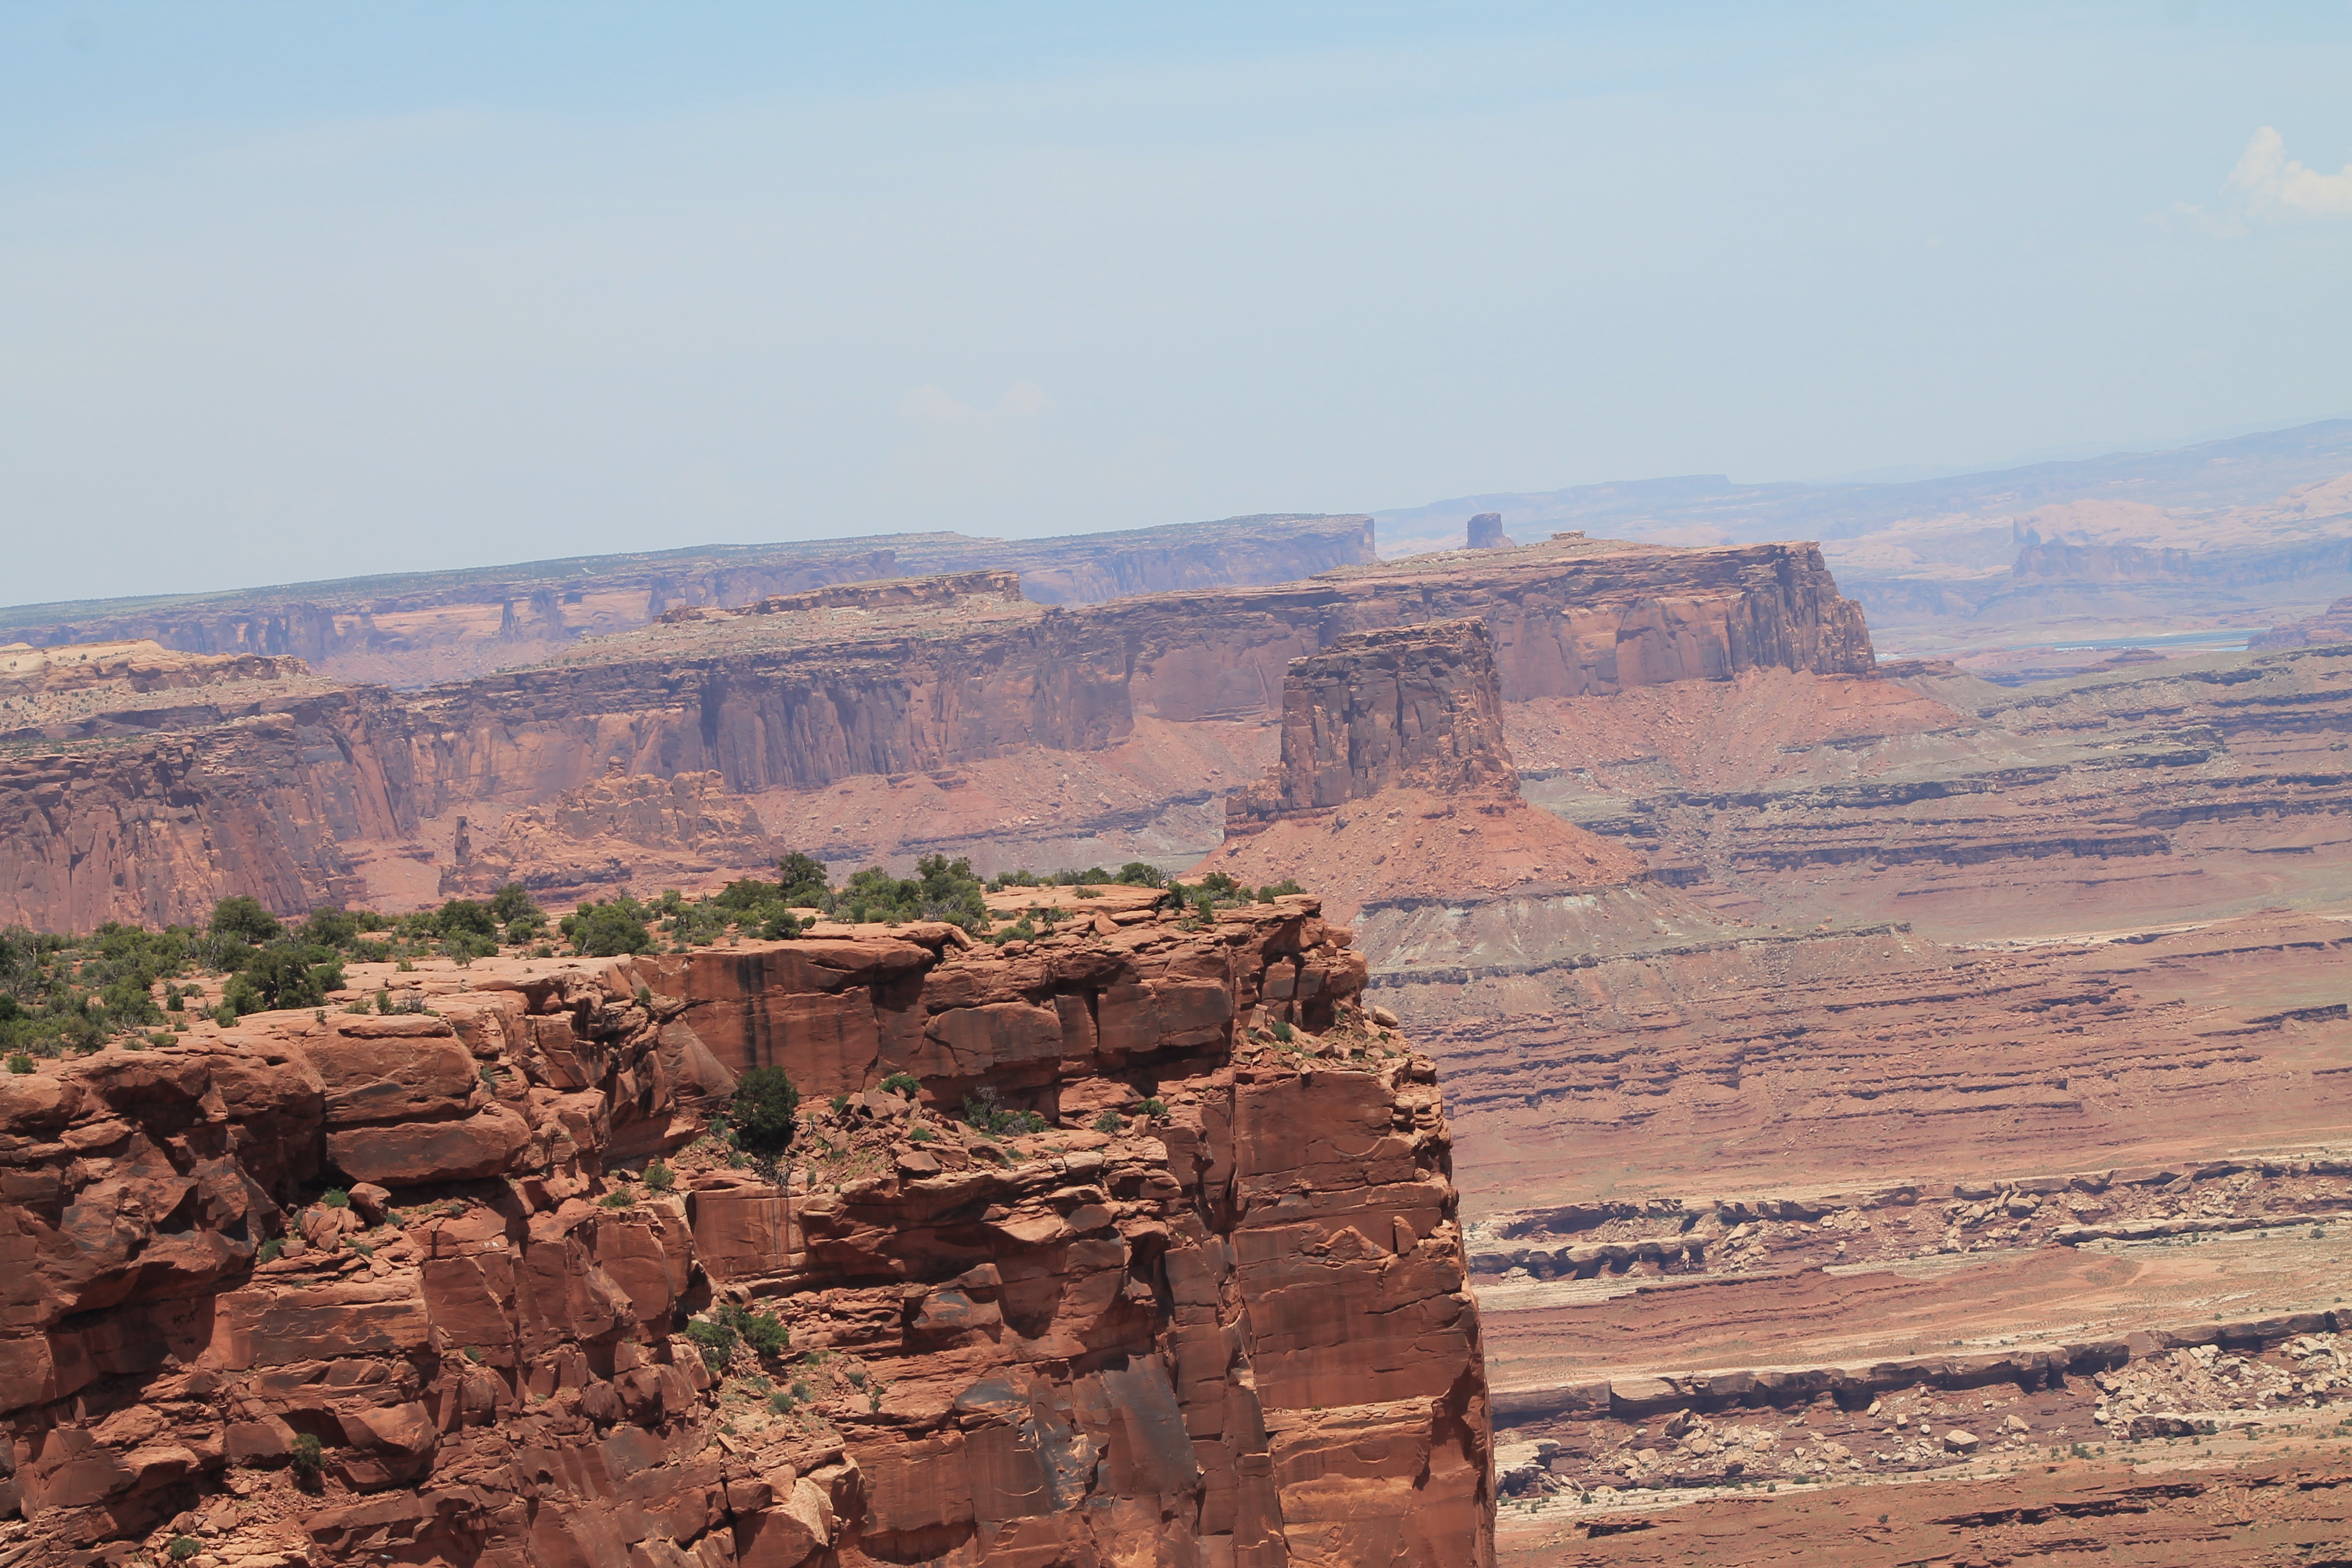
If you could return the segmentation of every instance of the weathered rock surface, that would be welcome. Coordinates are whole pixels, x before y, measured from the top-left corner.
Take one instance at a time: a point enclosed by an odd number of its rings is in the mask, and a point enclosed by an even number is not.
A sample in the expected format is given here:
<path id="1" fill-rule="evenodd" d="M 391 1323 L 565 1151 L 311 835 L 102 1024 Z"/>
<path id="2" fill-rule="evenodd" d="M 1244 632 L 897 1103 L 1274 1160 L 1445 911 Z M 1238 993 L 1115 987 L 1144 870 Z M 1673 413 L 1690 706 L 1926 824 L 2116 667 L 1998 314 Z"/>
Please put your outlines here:
<path id="1" fill-rule="evenodd" d="M 1363 965 L 1307 898 L 1194 922 L 1118 906 L 1120 919 L 1002 952 L 943 926 L 613 962 L 490 961 L 353 979 L 422 987 L 427 1011 L 259 1015 L 227 1031 L 201 1024 L 174 1048 L 100 1054 L 0 1080 L 0 1232 L 11 1268 L 0 1318 L 0 1549 L 13 1563 L 110 1562 L 185 1533 L 215 1562 L 677 1565 L 910 1563 L 1482 1563 L 1492 1559 L 1485 1380 L 1433 1069 L 1355 1007 Z M 757 1061 L 786 1065 L 818 1110 L 782 1190 L 721 1163 L 682 1161 L 679 1191 L 658 1191 L 627 1168 L 688 1142 L 730 1072 Z M 750 1300 L 790 1328 L 789 1362 L 707 1361 L 681 1328 L 715 1300 Z M 1043 1116 L 1045 1131 L 991 1139 L 937 1115 L 977 1089 Z M 345 1208 L 305 1202 L 327 1181 L 364 1174 Z M 916 1104 L 877 1088 L 899 1070 L 923 1079 Z"/>
<path id="2" fill-rule="evenodd" d="M 1665 551 L 1574 541 L 1346 570 L 1293 586 L 1181 593 L 1056 612 L 989 597 L 872 609 L 823 608 L 655 626 L 571 652 L 564 664 L 487 677 L 404 697 L 366 688 L 270 699 L 209 719 L 123 701 L 83 727 L 84 743 L 19 756 L 0 768 L 0 919 L 85 929 L 108 918 L 185 921 L 226 892 L 248 892 L 288 912 L 346 900 L 409 908 L 433 900 L 455 858 L 455 827 L 593 785 L 617 759 L 632 775 L 719 772 L 727 788 L 824 835 L 794 846 L 838 862 L 906 851 L 887 811 L 863 825 L 795 804 L 868 780 L 957 787 L 971 770 L 1027 769 L 1026 779 L 1118 752 L 1135 770 L 1119 790 L 964 818 L 949 810 L 933 847 L 1017 866 L 1027 841 L 1083 836 L 1091 824 L 1153 824 L 1192 802 L 1213 831 L 1217 784 L 1189 769 L 1159 772 L 1130 753 L 1174 746 L 1239 762 L 1233 735 L 1279 711 L 1287 664 L 1351 632 L 1475 617 L 1492 633 L 1503 700 L 1568 699 L 1768 669 L 1860 675 L 1873 664 L 1865 629 L 1810 546 Z"/>
<path id="3" fill-rule="evenodd" d="M 0 614 L 0 628 L 37 645 L 150 639 L 170 648 L 202 654 L 295 655 L 336 678 L 407 686 L 467 677 L 546 657 L 582 637 L 629 630 L 679 606 L 736 606 L 773 595 L 908 574 L 1008 570 L 1026 576 L 1029 596 L 1042 603 L 1087 603 L 1125 595 L 1295 580 L 1334 567 L 1374 560 L 1369 518 L 1266 516 L 1016 542 L 931 533 L 735 547 L 707 547 L 193 595 L 18 607 Z"/>
<path id="4" fill-rule="evenodd" d="M 474 846 L 463 817 L 438 889 L 442 893 L 483 892 L 519 879 L 541 899 L 566 900 L 643 877 L 672 883 L 703 881 L 728 868 L 759 866 L 775 860 L 779 848 L 742 796 L 727 794 L 719 773 L 680 773 L 667 779 L 616 771 L 602 781 L 508 816 L 487 846 Z"/>

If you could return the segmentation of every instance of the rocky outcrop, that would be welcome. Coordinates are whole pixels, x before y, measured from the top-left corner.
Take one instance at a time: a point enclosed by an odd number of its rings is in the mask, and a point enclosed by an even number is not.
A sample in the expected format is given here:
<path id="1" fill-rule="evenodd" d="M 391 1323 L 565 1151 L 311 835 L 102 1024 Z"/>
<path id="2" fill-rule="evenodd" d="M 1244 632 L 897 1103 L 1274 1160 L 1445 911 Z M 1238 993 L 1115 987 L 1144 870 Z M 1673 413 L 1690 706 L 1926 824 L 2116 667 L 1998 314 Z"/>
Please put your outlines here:
<path id="1" fill-rule="evenodd" d="M 2352 643 L 2352 596 L 2336 600 L 2319 615 L 2305 617 L 2254 635 L 2246 645 L 2251 652 L 2336 644 Z"/>
<path id="2" fill-rule="evenodd" d="M 1328 651 L 1293 661 L 1286 679 L 1280 763 L 1270 776 L 1228 796 L 1227 841 L 1199 868 L 1224 872 L 1253 887 L 1312 876 L 1346 915 L 1438 903 L 1458 906 L 1628 882 L 1643 874 L 1639 858 L 1524 804 L 1505 735 L 1492 637 L 1478 620 L 1341 637 Z"/>
<path id="3" fill-rule="evenodd" d="M 614 772 L 594 784 L 566 793 L 551 805 L 527 807 L 508 816 L 486 847 L 475 847 L 460 816 L 450 867 L 439 880 L 442 893 L 485 892 L 518 880 L 540 898 L 562 900 L 635 879 L 656 879 L 675 883 L 702 880 L 725 868 L 757 866 L 776 859 L 779 850 L 742 796 L 727 794 L 717 773 L 680 773 L 667 780 Z"/>
<path id="4" fill-rule="evenodd" d="M 1432 1068 L 1355 1005 L 1363 965 L 1307 898 L 1193 921 L 1126 905 L 1079 930 L 997 950 L 940 925 L 632 960 L 353 969 L 360 993 L 397 981 L 414 1001 L 197 1026 L 173 1047 L 98 1055 L 0 1080 L 0 1229 L 12 1266 L 0 1322 L 0 1546 L 17 1563 L 114 1561 L 186 1535 L 217 1562 L 525 1564 L 1187 1562 L 1437 1565 L 1492 1561 L 1485 1382 Z M 784 1064 L 814 1107 L 781 1190 L 692 1142 L 739 1068 Z M 684 1326 L 723 1301 L 749 1302 L 789 1330 L 788 1348 L 708 1350 Z M 973 1093 L 1035 1114 L 1037 1131 L 985 1136 L 941 1114 Z M 674 1191 L 635 1170 L 667 1153 L 681 1173 Z M 326 1181 L 350 1182 L 347 1207 L 312 1202 Z M 879 1089 L 893 1072 L 921 1079 L 913 1101 Z"/>
<path id="5" fill-rule="evenodd" d="M 1467 619 L 1402 630 L 1343 635 L 1327 651 L 1293 661 L 1286 679 L 1281 769 L 1264 784 L 1228 796 L 1229 818 L 1244 822 L 1335 806 L 1399 787 L 1496 801 L 1516 797 L 1517 777 L 1505 740 L 1491 637 L 1482 622 Z"/>
<path id="6" fill-rule="evenodd" d="M 1503 533 L 1503 518 L 1499 512 L 1481 512 L 1470 518 L 1466 526 L 1467 547 L 1474 550 L 1514 547 L 1514 542 Z"/>
<path id="7" fill-rule="evenodd" d="M 1023 596 L 1020 574 L 1000 570 L 970 573 L 847 584 L 766 597 L 735 609 L 714 606 L 683 606 L 664 612 L 659 621 L 668 625 L 722 620 L 743 615 L 778 615 L 832 608 L 868 609 L 946 605 L 974 596 L 1019 601 Z"/>

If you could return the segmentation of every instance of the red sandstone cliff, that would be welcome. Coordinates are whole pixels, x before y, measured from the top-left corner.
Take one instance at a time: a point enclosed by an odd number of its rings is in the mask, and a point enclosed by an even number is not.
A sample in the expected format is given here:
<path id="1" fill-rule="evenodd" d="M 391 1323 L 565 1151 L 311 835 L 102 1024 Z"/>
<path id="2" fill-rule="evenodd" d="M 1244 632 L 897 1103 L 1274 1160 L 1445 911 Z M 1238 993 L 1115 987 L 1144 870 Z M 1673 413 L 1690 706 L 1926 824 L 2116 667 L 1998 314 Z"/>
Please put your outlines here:
<path id="1" fill-rule="evenodd" d="M 1019 754 L 1103 752 L 1129 742 L 1143 723 L 1215 724 L 1279 713 L 1287 666 L 1350 633 L 1475 617 L 1489 629 L 1501 699 L 1571 698 L 1760 669 L 1857 674 L 1874 664 L 1865 628 L 1809 545 L 1678 551 L 1570 542 L 1344 571 L 1299 584 L 1147 596 L 1063 612 L 987 596 L 890 611 L 814 610 L 656 626 L 575 652 L 562 665 L 498 674 L 404 697 L 371 689 L 289 693 L 206 711 L 126 704 L 45 738 L 59 743 L 7 763 L 0 775 L 0 920 L 85 929 L 107 918 L 188 921 L 226 892 L 250 892 L 286 912 L 363 895 L 361 860 L 438 854 L 415 841 L 421 823 L 539 805 L 595 784 L 614 764 L 656 778 L 713 771 L 732 794 L 815 790 L 853 778 L 933 774 Z M 795 846 L 837 859 L 869 855 L 866 846 L 822 839 Z M 433 897 L 445 859 L 419 879 L 412 902 Z"/>
<path id="2" fill-rule="evenodd" d="M 1484 1564 L 1493 1552 L 1486 1389 L 1432 1068 L 1354 1006 L 1365 973 L 1347 937 L 1298 898 L 1194 925 L 1132 908 L 1036 944 L 970 948 L 947 926 L 604 963 L 488 962 L 404 975 L 354 970 L 355 984 L 422 984 L 427 1011 L 264 1015 L 144 1053 L 119 1050 L 0 1080 L 1 1415 L 0 1545 L 19 1564 L 112 1561 L 185 1533 L 217 1562 L 788 1568 L 803 1563 Z M 706 1105 L 754 1060 L 787 1065 L 812 1105 L 786 1194 L 706 1159 L 668 1193 L 626 1171 L 693 1138 Z M 681 1327 L 715 1300 L 750 1300 L 790 1328 L 786 1359 L 705 1358 Z M 1000 1141 L 939 1115 L 974 1086 L 1045 1114 L 1050 1130 Z M 895 1070 L 922 1078 L 921 1107 L 875 1090 Z M 308 1203 L 328 1180 L 354 1181 L 350 1209 Z M 293 1457 L 310 1439 L 321 1463 L 306 1483 Z M 1292 1023 L 1286 1044 L 1252 1026 Z"/>

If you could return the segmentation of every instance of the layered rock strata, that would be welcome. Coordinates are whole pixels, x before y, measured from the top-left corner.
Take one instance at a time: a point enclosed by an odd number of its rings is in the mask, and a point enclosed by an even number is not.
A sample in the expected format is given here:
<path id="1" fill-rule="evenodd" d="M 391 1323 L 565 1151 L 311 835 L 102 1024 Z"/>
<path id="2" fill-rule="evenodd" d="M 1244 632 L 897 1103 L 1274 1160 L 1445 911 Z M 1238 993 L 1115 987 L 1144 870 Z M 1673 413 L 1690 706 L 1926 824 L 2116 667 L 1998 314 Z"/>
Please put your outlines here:
<path id="1" fill-rule="evenodd" d="M 802 821 L 795 847 L 840 863 L 936 848 L 1009 868 L 1033 858 L 1032 846 L 1108 826 L 1147 828 L 1191 810 L 1213 829 L 1222 781 L 1189 768 L 1158 769 L 1143 753 L 1171 751 L 1261 765 L 1255 727 L 1280 710 L 1287 665 L 1351 633 L 1475 617 L 1491 632 L 1498 694 L 1507 701 L 1570 699 L 1767 669 L 1855 676 L 1873 665 L 1866 632 L 1809 546 L 1661 551 L 1573 541 L 1345 571 L 1295 586 L 1179 594 L 1057 612 L 988 595 L 882 608 L 822 608 L 649 627 L 571 652 L 566 663 L 448 685 L 404 698 L 370 689 L 278 696 L 205 717 L 131 700 L 10 764 L 0 784 L 0 919 L 85 928 L 107 918 L 187 921 L 227 892 L 249 892 L 289 912 L 347 898 L 423 903 L 451 863 L 455 817 L 477 821 L 593 784 L 617 758 L 632 774 L 718 772 L 731 793 L 761 795 L 763 817 Z M 904 843 L 898 802 L 865 821 L 816 809 L 817 792 L 929 782 L 947 791 L 991 771 L 1006 773 L 1006 795 L 1053 789 L 1027 809 L 944 815 L 935 841 Z M 1090 761 L 1118 763 L 1090 799 L 1055 787 Z"/>
<path id="2" fill-rule="evenodd" d="M 680 606 L 730 606 L 842 584 L 912 574 L 1008 571 L 1026 575 L 1031 596 L 1044 603 L 1089 603 L 1123 595 L 1288 581 L 1374 558 L 1370 518 L 1284 515 L 1012 542 L 931 533 L 589 557 L 467 571 L 408 574 L 162 599 L 25 606 L 0 615 L 0 625 L 29 643 L 59 644 L 144 638 L 190 653 L 293 655 L 338 678 L 411 686 L 468 676 L 546 657 L 583 637 L 627 631 Z"/>
<path id="3" fill-rule="evenodd" d="M 1194 922 L 1136 908 L 1032 944 L 973 947 L 943 925 L 629 960 L 352 971 L 391 1009 L 262 1015 L 142 1053 L 117 1049 L 0 1080 L 0 1220 L 11 1265 L 0 1356 L 2 1552 L 15 1563 L 117 1561 L 184 1535 L 219 1562 L 686 1565 L 908 1563 L 1479 1563 L 1492 1560 L 1484 1378 L 1432 1068 L 1355 1007 L 1362 962 L 1307 898 Z M 690 1142 L 740 1068 L 775 1061 L 817 1102 L 781 1191 Z M 791 1333 L 782 1361 L 712 1353 L 681 1333 L 688 1314 L 729 1299 L 774 1312 Z M 1038 1113 L 1043 1131 L 991 1138 L 940 1114 L 971 1092 Z M 675 1192 L 634 1170 L 665 1153 L 682 1173 Z M 349 1207 L 309 1203 L 326 1181 L 351 1182 Z M 895 1072 L 922 1080 L 914 1102 L 878 1089 Z"/>
<path id="4" fill-rule="evenodd" d="M 614 773 L 597 784 L 509 815 L 484 845 L 474 844 L 465 817 L 458 818 L 448 868 L 439 877 L 442 894 L 486 892 L 517 880 L 543 900 L 568 901 L 593 890 L 653 877 L 672 884 L 702 882 L 729 868 L 773 862 L 780 850 L 743 797 L 726 793 L 717 773 L 684 773 L 667 779 Z"/>

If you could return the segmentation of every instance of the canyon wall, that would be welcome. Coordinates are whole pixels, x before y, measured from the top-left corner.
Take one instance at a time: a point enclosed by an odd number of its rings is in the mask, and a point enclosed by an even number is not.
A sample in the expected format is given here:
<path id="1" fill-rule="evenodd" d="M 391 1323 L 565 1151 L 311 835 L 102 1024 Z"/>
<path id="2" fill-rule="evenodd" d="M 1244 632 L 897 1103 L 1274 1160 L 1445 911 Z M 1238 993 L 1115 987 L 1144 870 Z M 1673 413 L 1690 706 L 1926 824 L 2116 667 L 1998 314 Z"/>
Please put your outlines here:
<path id="1" fill-rule="evenodd" d="M 990 569 L 1022 573 L 1037 602 L 1074 604 L 1176 589 L 1284 582 L 1374 559 L 1370 518 L 1276 515 L 1040 540 L 996 541 L 940 532 L 588 557 L 467 571 L 417 574 L 154 599 L 24 606 L 0 612 L 0 633 L 36 646 L 146 638 L 189 653 L 291 655 L 341 679 L 408 686 L 460 678 L 544 658 L 584 637 L 628 630 L 678 606 L 734 605 L 828 585 L 913 574 Z"/>
<path id="2" fill-rule="evenodd" d="M 1432 1067 L 1355 1005 L 1364 966 L 1308 898 L 1192 921 L 1132 907 L 1035 942 L 974 946 L 955 928 L 926 924 L 632 960 L 361 966 L 324 1013 L 270 1014 L 0 1079 L 0 1247 L 10 1262 L 0 1314 L 0 1553 L 27 1566 L 205 1552 L 216 1563 L 457 1563 L 482 1568 L 788 1568 L 807 1563 L 1485 1564 L 1493 1559 L 1485 1379 Z M 741 1068 L 786 1066 L 810 1106 L 781 1190 L 700 1132 Z M 1030 1131 L 986 1136 L 941 1113 L 975 1090 L 1035 1113 Z M 716 1307 L 772 1314 L 788 1345 L 709 1338 Z"/>
<path id="3" fill-rule="evenodd" d="M 289 912 L 350 896 L 358 862 L 434 861 L 410 897 L 433 895 L 448 847 L 418 844 L 419 823 L 539 805 L 596 784 L 613 766 L 658 778 L 714 772 L 731 793 L 811 792 L 847 781 L 939 774 L 1016 755 L 1102 753 L 1133 740 L 1140 724 L 1226 725 L 1279 714 L 1287 665 L 1352 633 L 1472 618 L 1486 626 L 1503 699 L 1577 698 L 1767 668 L 1850 675 L 1874 667 L 1866 630 L 1810 545 L 1659 551 L 1577 541 L 1341 571 L 1299 584 L 1158 595 L 1060 611 L 979 594 L 939 604 L 697 618 L 592 643 L 548 667 L 506 672 L 413 693 L 322 692 L 195 713 L 126 699 L 106 712 L 25 733 L 13 788 L 0 784 L 0 919 L 83 928 L 99 919 L 191 920 L 226 892 L 249 892 Z M 871 844 L 817 837 L 796 846 L 836 860 L 884 854 Z"/>

